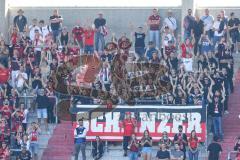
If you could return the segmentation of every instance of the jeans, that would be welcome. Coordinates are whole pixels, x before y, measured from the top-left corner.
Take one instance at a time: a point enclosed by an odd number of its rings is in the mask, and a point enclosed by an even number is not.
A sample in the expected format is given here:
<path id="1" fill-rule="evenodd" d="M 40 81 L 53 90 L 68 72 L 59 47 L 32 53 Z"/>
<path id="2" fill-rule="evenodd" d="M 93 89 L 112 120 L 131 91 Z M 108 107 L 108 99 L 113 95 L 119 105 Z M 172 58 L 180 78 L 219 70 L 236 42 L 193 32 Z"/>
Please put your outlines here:
<path id="1" fill-rule="evenodd" d="M 136 58 L 141 59 L 144 57 L 144 53 L 145 53 L 144 47 L 135 47 L 135 52 L 138 57 Z"/>
<path id="2" fill-rule="evenodd" d="M 201 37 L 195 37 L 194 48 L 194 55 L 198 55 L 197 54 L 200 50 L 199 49 L 199 45 L 198 45 L 200 38 Z"/>
<path id="3" fill-rule="evenodd" d="M 199 151 L 194 152 L 194 154 L 190 149 L 188 152 L 189 156 L 189 160 L 198 160 Z"/>
<path id="4" fill-rule="evenodd" d="M 78 156 L 81 149 L 82 155 L 82 160 L 86 160 L 86 150 L 85 152 L 86 148 L 86 143 L 82 143 L 80 144 L 75 144 L 75 151 L 74 156 L 75 154 L 75 160 L 78 160 Z"/>
<path id="5" fill-rule="evenodd" d="M 128 142 L 129 142 L 131 137 L 129 136 L 124 136 L 123 139 L 123 150 L 126 151 L 128 150 Z"/>
<path id="6" fill-rule="evenodd" d="M 213 117 L 214 132 L 214 135 L 218 137 L 222 140 L 223 138 L 222 121 L 222 117 Z"/>
<path id="7" fill-rule="evenodd" d="M 104 36 L 105 35 L 101 34 L 98 30 L 95 35 L 95 50 L 98 51 L 103 51 L 104 50 L 105 42 Z M 100 47 L 99 45 L 99 40 L 101 43 Z"/>
<path id="8" fill-rule="evenodd" d="M 223 36 L 214 36 L 213 39 L 213 49 L 215 50 L 217 42 L 218 43 L 219 43 L 222 37 Z"/>
<path id="9" fill-rule="evenodd" d="M 184 32 L 184 41 L 188 38 L 192 37 L 191 36 L 191 31 L 185 29 Z"/>
<path id="10" fill-rule="evenodd" d="M 54 42 L 56 42 L 60 32 L 59 30 L 52 30 L 53 38 L 54 38 Z"/>
<path id="11" fill-rule="evenodd" d="M 150 41 L 154 42 L 154 43 L 158 49 L 159 47 L 160 49 L 160 31 L 158 30 L 150 30 L 149 33 L 149 37 Z"/>
<path id="12" fill-rule="evenodd" d="M 136 152 L 130 151 L 129 155 L 129 159 L 132 160 L 138 160 L 138 152 Z"/>

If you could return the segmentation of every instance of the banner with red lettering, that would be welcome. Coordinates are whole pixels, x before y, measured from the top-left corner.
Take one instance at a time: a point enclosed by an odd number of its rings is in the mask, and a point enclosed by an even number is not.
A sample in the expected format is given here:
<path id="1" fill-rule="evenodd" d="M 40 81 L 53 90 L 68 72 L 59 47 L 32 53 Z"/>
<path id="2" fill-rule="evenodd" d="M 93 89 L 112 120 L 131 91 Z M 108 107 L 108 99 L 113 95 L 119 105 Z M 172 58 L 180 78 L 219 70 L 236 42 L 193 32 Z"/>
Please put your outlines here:
<path id="1" fill-rule="evenodd" d="M 84 115 L 84 117 L 88 117 L 88 120 L 84 120 L 84 126 L 88 129 L 87 136 L 87 140 L 94 140 L 96 136 L 100 136 L 102 140 L 115 141 L 122 141 L 124 129 L 121 126 L 121 122 L 125 117 L 125 112 L 131 112 L 132 117 L 137 120 L 137 127 L 135 128 L 135 132 L 138 138 L 141 138 L 144 130 L 148 129 L 153 140 L 157 141 L 161 138 L 164 131 L 168 132 L 169 137 L 172 138 L 178 131 L 178 126 L 181 125 L 183 126 L 183 132 L 187 133 L 188 138 L 193 129 L 195 130 L 200 141 L 203 142 L 206 140 L 206 108 L 201 106 L 166 106 L 144 105 L 137 105 L 133 106 L 119 105 L 112 109 L 101 107 L 99 109 L 98 105 L 78 105 L 71 110 L 73 114 L 73 112 Z"/>

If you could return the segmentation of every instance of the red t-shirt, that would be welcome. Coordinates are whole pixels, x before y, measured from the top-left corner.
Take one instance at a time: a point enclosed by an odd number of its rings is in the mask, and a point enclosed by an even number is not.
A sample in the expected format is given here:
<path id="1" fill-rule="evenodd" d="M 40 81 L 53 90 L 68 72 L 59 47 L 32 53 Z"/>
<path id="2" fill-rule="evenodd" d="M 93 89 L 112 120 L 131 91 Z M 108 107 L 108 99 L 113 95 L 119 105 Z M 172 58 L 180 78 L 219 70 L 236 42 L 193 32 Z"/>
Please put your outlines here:
<path id="1" fill-rule="evenodd" d="M 134 122 L 135 124 L 135 119 L 131 118 L 132 119 L 127 119 L 123 120 L 124 134 L 124 136 L 131 136 L 134 132 L 134 127 L 135 129 Z"/>
<path id="2" fill-rule="evenodd" d="M 189 139 L 189 143 L 191 148 L 194 149 L 196 149 L 198 144 L 198 139 L 192 138 L 193 139 Z"/>
<path id="3" fill-rule="evenodd" d="M 94 45 L 94 30 L 90 30 L 89 32 L 89 30 L 85 30 L 84 33 L 85 41 L 85 45 L 92 46 Z"/>
<path id="4" fill-rule="evenodd" d="M 189 51 L 193 49 L 193 45 L 191 43 L 189 44 L 188 45 L 183 43 L 181 46 L 182 54 L 182 58 L 190 58 L 192 57 L 192 53 Z M 188 57 L 187 56 L 188 54 Z"/>
<path id="5" fill-rule="evenodd" d="M 160 21 L 160 16 L 158 15 L 154 16 L 156 15 L 151 15 L 149 18 L 150 21 L 153 22 Z M 150 30 L 159 30 L 160 28 L 160 24 L 159 23 L 157 24 L 151 24 L 150 26 Z"/>
<path id="6" fill-rule="evenodd" d="M 76 40 L 81 41 L 84 33 L 84 31 L 82 27 L 74 27 L 72 31 L 73 36 L 74 40 Z"/>
<path id="7" fill-rule="evenodd" d="M 38 139 L 38 135 L 37 131 L 32 131 L 31 134 L 31 140 L 32 142 L 36 142 Z"/>
<path id="8" fill-rule="evenodd" d="M 1 68 L 0 69 L 0 84 L 7 82 L 7 81 L 9 77 L 9 69 Z"/>

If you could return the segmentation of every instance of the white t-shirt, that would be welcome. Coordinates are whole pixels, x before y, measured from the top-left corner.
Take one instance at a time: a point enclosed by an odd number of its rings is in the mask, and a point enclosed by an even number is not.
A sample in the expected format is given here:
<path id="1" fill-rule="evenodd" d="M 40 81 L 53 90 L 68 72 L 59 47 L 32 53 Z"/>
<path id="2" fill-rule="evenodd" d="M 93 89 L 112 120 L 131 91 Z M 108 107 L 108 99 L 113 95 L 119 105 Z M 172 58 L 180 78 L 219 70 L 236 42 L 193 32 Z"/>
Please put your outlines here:
<path id="1" fill-rule="evenodd" d="M 202 16 L 201 20 L 204 22 L 204 29 L 205 31 L 209 31 L 211 28 L 212 30 L 214 19 L 212 15 L 207 15 L 209 16 L 204 15 L 206 16 Z"/>
<path id="2" fill-rule="evenodd" d="M 187 72 L 191 72 L 193 69 L 193 62 L 192 58 L 182 58 L 185 69 Z"/>
<path id="3" fill-rule="evenodd" d="M 39 30 L 40 32 L 40 28 L 37 26 L 30 25 L 29 28 L 29 36 L 32 41 L 34 40 L 35 36 L 35 30 Z"/>
<path id="4" fill-rule="evenodd" d="M 27 74 L 23 72 L 19 71 L 16 75 L 17 79 L 16 84 L 17 87 L 23 87 L 25 80 L 26 79 L 28 78 Z M 18 79 L 18 77 L 21 73 L 22 77 L 19 77 Z"/>
<path id="5" fill-rule="evenodd" d="M 163 37 L 163 46 L 168 46 L 168 42 L 171 41 L 175 40 L 173 39 L 175 38 L 171 35 L 173 34 L 167 33 L 169 34 L 164 34 Z"/>
<path id="6" fill-rule="evenodd" d="M 27 119 L 28 109 L 25 109 L 23 113 L 24 114 L 24 118 L 22 122 L 23 123 L 27 123 Z"/>
<path id="7" fill-rule="evenodd" d="M 40 32 L 43 38 L 44 41 L 45 39 L 45 38 L 51 31 L 51 27 L 47 25 L 45 27 L 44 25 L 41 29 L 40 27 Z"/>
<path id="8" fill-rule="evenodd" d="M 173 17 L 168 17 L 166 18 L 165 18 L 163 23 L 164 25 L 169 27 L 170 29 L 174 31 L 174 29 L 175 31 L 177 27 L 177 23 L 175 18 Z"/>
<path id="9" fill-rule="evenodd" d="M 215 21 L 213 25 L 213 28 L 216 29 L 216 32 L 215 30 L 214 32 L 214 36 L 223 36 L 223 31 L 219 33 L 217 30 L 218 30 L 219 30 L 219 29 L 221 22 L 222 21 Z"/>
<path id="10" fill-rule="evenodd" d="M 43 40 L 42 36 L 41 35 L 38 39 L 34 39 L 33 42 L 35 52 L 36 51 L 41 51 L 42 50 Z"/>

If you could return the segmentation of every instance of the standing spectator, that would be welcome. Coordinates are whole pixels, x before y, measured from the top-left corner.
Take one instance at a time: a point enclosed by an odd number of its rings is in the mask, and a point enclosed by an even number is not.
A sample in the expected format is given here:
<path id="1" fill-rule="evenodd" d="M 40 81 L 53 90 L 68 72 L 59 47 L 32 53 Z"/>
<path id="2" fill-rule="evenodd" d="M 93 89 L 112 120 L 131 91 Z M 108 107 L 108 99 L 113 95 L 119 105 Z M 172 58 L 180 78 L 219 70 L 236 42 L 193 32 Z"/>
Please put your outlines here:
<path id="1" fill-rule="evenodd" d="M 217 16 L 217 20 L 214 21 L 213 28 L 214 33 L 213 42 L 213 47 L 214 47 L 213 49 L 217 48 L 216 47 L 216 43 L 217 45 L 220 41 L 222 36 L 224 36 L 224 30 L 226 26 L 225 26 L 224 22 L 221 18 L 221 16 L 219 13 Z"/>
<path id="2" fill-rule="evenodd" d="M 40 29 L 38 25 L 37 26 L 38 22 L 38 21 L 35 17 L 32 21 L 32 23 L 28 28 L 29 34 L 29 38 L 30 36 L 31 41 L 34 41 L 35 35 L 36 34 L 36 30 L 40 31 Z"/>
<path id="3" fill-rule="evenodd" d="M 56 8 L 53 12 L 53 14 L 54 15 L 50 16 L 50 20 L 52 32 L 53 34 L 54 42 L 56 42 L 59 35 L 61 29 L 61 25 L 63 21 L 63 20 L 62 16 L 60 16 L 57 9 Z"/>
<path id="4" fill-rule="evenodd" d="M 146 49 L 144 57 L 145 57 L 149 60 L 151 60 L 153 55 L 153 53 L 158 53 L 158 50 L 155 46 L 154 42 L 150 41 L 148 44 L 148 47 Z"/>
<path id="5" fill-rule="evenodd" d="M 36 99 L 37 109 L 37 111 L 38 123 L 41 124 L 41 120 L 43 119 L 45 124 L 45 128 L 48 133 L 48 126 L 47 117 L 48 119 L 47 115 L 47 111 L 49 104 L 49 100 L 47 96 L 46 97 L 44 89 L 40 89 Z"/>
<path id="6" fill-rule="evenodd" d="M 174 146 L 174 150 L 171 150 L 171 160 L 184 160 L 184 152 L 180 149 L 180 145 L 177 143 L 175 143 Z"/>
<path id="7" fill-rule="evenodd" d="M 63 27 L 60 37 L 60 41 L 62 46 L 66 47 L 68 43 L 70 38 L 69 35 L 69 34 L 66 27 Z"/>
<path id="8" fill-rule="evenodd" d="M 104 87 L 104 91 L 105 89 L 108 93 L 110 91 L 111 81 L 111 77 L 110 64 L 109 66 L 108 62 L 104 62 L 103 64 L 103 68 L 101 70 L 99 74 L 100 78 L 99 77 L 101 84 L 102 82 L 102 86 Z"/>
<path id="9" fill-rule="evenodd" d="M 160 17 L 158 13 L 158 9 L 154 8 L 153 10 L 153 14 L 151 16 L 150 15 L 148 19 L 149 31 L 149 41 L 155 42 L 154 43 L 159 50 L 160 46 Z"/>
<path id="10" fill-rule="evenodd" d="M 83 45 L 83 38 L 84 30 L 80 25 L 76 25 L 72 30 L 72 34 L 74 43 L 80 47 L 80 53 L 82 53 Z"/>
<path id="11" fill-rule="evenodd" d="M 208 148 L 207 146 L 208 156 L 208 160 L 220 160 L 222 151 L 222 148 L 220 144 L 218 142 L 217 144 L 218 138 L 219 137 L 214 136 L 213 138 L 213 142 L 209 144 Z"/>
<path id="12" fill-rule="evenodd" d="M 28 88 L 28 84 L 27 83 L 28 77 L 26 72 L 24 72 L 24 66 L 20 66 L 20 69 L 16 75 L 15 84 L 16 82 L 16 88 L 20 94 L 24 89 Z"/>
<path id="13" fill-rule="evenodd" d="M 75 147 L 75 151 L 74 156 L 75 154 L 75 160 L 78 160 L 78 156 L 81 149 L 82 155 L 82 160 L 86 160 L 86 138 L 87 130 L 83 125 L 83 119 L 79 119 L 77 122 L 78 126 L 75 128 L 74 133 L 74 139 Z"/>
<path id="14" fill-rule="evenodd" d="M 165 144 L 166 148 L 169 149 L 170 149 L 171 145 L 172 145 L 172 141 L 171 140 L 168 136 L 168 134 L 165 130 L 162 134 L 162 138 L 160 140 L 159 145 L 162 146 L 160 145 Z"/>
<path id="15" fill-rule="evenodd" d="M 166 146 L 167 148 L 166 144 L 162 143 L 160 146 L 160 150 L 158 151 L 156 156 L 156 160 L 170 160 L 170 153 L 167 149 Z"/>
<path id="16" fill-rule="evenodd" d="M 184 43 L 182 43 L 180 47 L 181 47 L 181 57 L 184 58 L 192 58 L 193 54 L 193 45 L 190 38 L 186 38 L 184 41 Z"/>
<path id="17" fill-rule="evenodd" d="M 188 144 L 187 139 L 187 137 L 185 133 L 183 133 L 183 126 L 179 125 L 178 129 L 179 131 L 179 133 L 175 134 L 174 139 L 174 143 L 177 143 L 179 146 L 181 151 L 183 151 L 184 155 L 183 160 L 186 158 L 186 145 Z"/>
<path id="18" fill-rule="evenodd" d="M 208 36 L 211 41 L 213 37 L 213 33 L 214 34 L 212 29 L 213 27 L 214 19 L 212 15 L 209 15 L 209 9 L 205 9 L 205 15 L 201 17 L 201 19 L 204 23 L 204 33 L 205 31 Z"/>
<path id="19" fill-rule="evenodd" d="M 41 131 L 39 125 L 37 123 L 33 122 L 32 121 L 30 128 L 29 127 L 27 132 L 29 136 L 30 142 L 30 151 L 33 158 L 33 160 L 37 160 L 38 158 L 39 141 L 39 135 Z"/>
<path id="20" fill-rule="evenodd" d="M 103 18 L 103 13 L 100 12 L 98 15 L 98 19 L 97 17 L 94 21 L 95 29 L 96 29 L 95 40 L 95 49 L 96 51 L 100 51 L 103 52 L 105 44 L 105 41 L 104 36 L 108 35 L 107 34 L 106 25 L 106 20 L 107 19 Z M 99 40 L 101 44 L 99 48 Z"/>
<path id="21" fill-rule="evenodd" d="M 3 141 L 1 145 L 0 152 L 0 159 L 5 160 L 10 160 L 10 152 L 9 148 L 7 144 L 7 142 Z"/>
<path id="22" fill-rule="evenodd" d="M 148 130 L 145 130 L 143 134 L 143 136 L 141 140 L 141 145 L 143 148 L 142 147 L 142 152 L 143 160 L 151 160 L 152 155 L 151 151 L 152 153 L 152 137 L 150 137 L 149 132 Z"/>
<path id="23" fill-rule="evenodd" d="M 213 83 L 212 83 L 209 90 L 208 96 L 209 108 L 209 112 L 212 117 L 213 121 L 214 131 L 214 136 L 220 139 L 221 142 L 223 139 L 222 121 L 223 104 L 225 100 L 225 91 L 223 86 L 222 94 L 221 99 L 219 95 L 213 95 L 212 88 Z"/>
<path id="24" fill-rule="evenodd" d="M 177 21 L 176 20 L 173 16 L 172 10 L 168 10 L 167 15 L 168 16 L 164 19 L 163 26 L 168 26 L 171 31 L 175 36 L 176 33 L 177 25 Z"/>
<path id="25" fill-rule="evenodd" d="M 103 156 L 104 150 L 104 145 L 102 141 L 99 136 L 96 136 L 96 141 L 94 141 L 92 145 L 93 145 L 92 155 L 93 155 L 94 160 L 102 159 L 100 158 Z"/>
<path id="26" fill-rule="evenodd" d="M 43 40 L 42 36 L 37 28 L 34 32 L 35 32 L 35 36 L 34 37 L 33 42 L 35 57 L 34 56 L 35 60 L 35 65 L 39 66 L 41 62 L 41 55 L 43 44 Z"/>
<path id="27" fill-rule="evenodd" d="M 204 29 L 204 25 L 203 21 L 199 18 L 199 15 L 197 15 L 196 14 L 195 19 L 193 26 L 193 30 L 194 42 L 194 56 L 198 56 L 199 54 L 199 41 L 201 37 L 202 33 L 203 35 Z"/>
<path id="28" fill-rule="evenodd" d="M 42 35 L 43 39 L 43 41 L 47 40 L 47 35 L 48 37 L 49 33 L 51 33 L 51 27 L 49 25 L 45 24 L 44 20 L 40 20 L 39 22 L 40 34 Z"/>
<path id="29" fill-rule="evenodd" d="M 94 54 L 94 32 L 95 30 L 90 27 L 92 26 L 88 26 L 87 29 L 84 30 L 84 54 L 87 54 L 87 56 L 91 55 L 90 56 Z"/>
<path id="30" fill-rule="evenodd" d="M 26 29 L 27 25 L 27 18 L 23 15 L 24 11 L 21 9 L 20 9 L 17 11 L 18 15 L 14 17 L 14 22 L 13 22 L 15 27 L 17 27 L 20 33 L 21 32 L 22 32 Z"/>
<path id="31" fill-rule="evenodd" d="M 128 147 L 130 151 L 129 155 L 129 159 L 132 160 L 138 160 L 138 157 L 140 145 L 139 141 L 137 139 L 135 134 L 132 134 L 129 146 Z"/>
<path id="32" fill-rule="evenodd" d="M 189 148 L 189 152 L 188 150 L 189 156 L 189 160 L 198 160 L 199 151 L 198 150 L 198 139 L 196 135 L 196 131 L 194 129 L 191 133 L 190 137 L 188 141 L 189 145 L 188 144 Z"/>
<path id="33" fill-rule="evenodd" d="M 132 135 L 134 132 L 136 125 L 136 121 L 135 119 L 131 117 L 131 112 L 126 112 L 126 117 L 122 122 L 121 127 L 124 128 L 123 144 L 124 156 L 127 156 L 128 145 Z"/>
<path id="34" fill-rule="evenodd" d="M 137 31 L 135 33 L 134 31 L 135 42 L 134 46 L 135 48 L 135 52 L 138 57 L 137 56 L 138 60 L 142 60 L 144 56 L 145 43 L 145 39 L 146 35 L 144 30 L 143 27 L 139 26 Z"/>
<path id="35" fill-rule="evenodd" d="M 238 18 L 235 18 L 235 15 L 233 11 L 230 15 L 230 18 L 228 22 L 228 27 L 230 36 L 235 50 L 237 54 L 239 50 L 238 46 L 239 41 L 240 43 L 240 35 L 239 31 L 240 21 Z"/>
<path id="36" fill-rule="evenodd" d="M 189 15 L 185 16 L 183 23 L 184 31 L 184 40 L 186 40 L 186 39 L 191 37 L 191 31 L 193 27 L 194 19 L 194 17 L 192 15 L 192 9 L 188 9 L 188 14 Z"/>

